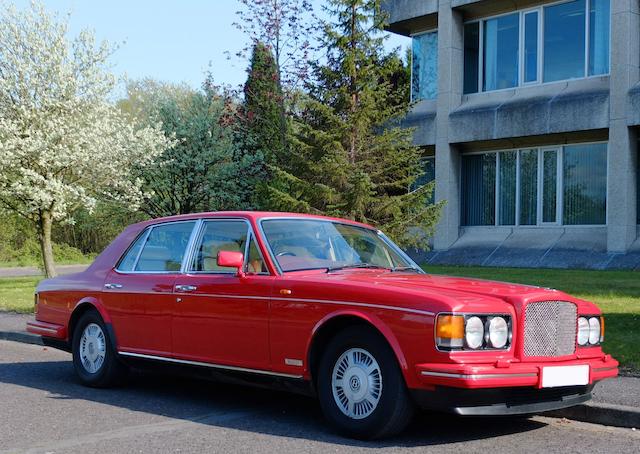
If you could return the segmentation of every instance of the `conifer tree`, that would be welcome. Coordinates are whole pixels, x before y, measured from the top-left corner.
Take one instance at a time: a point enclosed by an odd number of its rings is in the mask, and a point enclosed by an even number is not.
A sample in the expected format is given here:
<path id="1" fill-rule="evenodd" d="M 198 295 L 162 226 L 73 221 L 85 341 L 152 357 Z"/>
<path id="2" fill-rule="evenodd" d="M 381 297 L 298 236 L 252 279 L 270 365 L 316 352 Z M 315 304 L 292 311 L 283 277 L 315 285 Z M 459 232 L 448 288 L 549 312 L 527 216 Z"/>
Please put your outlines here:
<path id="1" fill-rule="evenodd" d="M 409 106 L 406 96 L 398 91 L 408 89 L 405 67 L 400 67 L 398 54 L 384 51 L 384 32 L 385 16 L 380 7 L 380 0 L 327 0 L 327 11 L 334 21 L 324 24 L 322 43 L 326 53 L 322 64 L 314 64 L 314 82 L 304 103 L 295 113 L 288 159 L 279 163 L 277 186 L 269 185 L 272 202 L 277 208 L 331 214 L 373 224 L 385 230 L 401 245 L 426 248 L 426 235 L 432 234 L 441 206 L 429 204 L 433 183 L 415 189 L 415 183 L 421 174 L 421 150 L 412 144 L 412 131 L 399 127 L 399 121 L 406 113 Z"/>

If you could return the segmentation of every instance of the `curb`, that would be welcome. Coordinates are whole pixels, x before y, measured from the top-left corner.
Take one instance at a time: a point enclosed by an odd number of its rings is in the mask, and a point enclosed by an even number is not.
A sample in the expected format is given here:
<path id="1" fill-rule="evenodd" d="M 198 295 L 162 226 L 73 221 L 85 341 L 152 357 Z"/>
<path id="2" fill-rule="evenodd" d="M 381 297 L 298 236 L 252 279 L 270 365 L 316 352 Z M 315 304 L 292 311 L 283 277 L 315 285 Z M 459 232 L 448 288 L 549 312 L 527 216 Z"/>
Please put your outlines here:
<path id="1" fill-rule="evenodd" d="M 0 340 L 12 341 L 17 342 L 36 345 L 44 345 L 41 336 L 24 332 L 4 331 L 0 331 Z"/>
<path id="2" fill-rule="evenodd" d="M 544 416 L 560 418 L 602 425 L 626 428 L 640 428 L 640 408 L 593 402 L 586 403 L 563 409 L 543 413 Z M 5 340 L 36 345 L 44 345 L 41 336 L 24 332 L 4 331 L 0 331 L 0 340 Z"/>
<path id="3" fill-rule="evenodd" d="M 554 417 L 609 426 L 628 428 L 640 428 L 640 408 L 596 402 L 589 402 L 575 406 L 550 412 L 544 415 Z"/>

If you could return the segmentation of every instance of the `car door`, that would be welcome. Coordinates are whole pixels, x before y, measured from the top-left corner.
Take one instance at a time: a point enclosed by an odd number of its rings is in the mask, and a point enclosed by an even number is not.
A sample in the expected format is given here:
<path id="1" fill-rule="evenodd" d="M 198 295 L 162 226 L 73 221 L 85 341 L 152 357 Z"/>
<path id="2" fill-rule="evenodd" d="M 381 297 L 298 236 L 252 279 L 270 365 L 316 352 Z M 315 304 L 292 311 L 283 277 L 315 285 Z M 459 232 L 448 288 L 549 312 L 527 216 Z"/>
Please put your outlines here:
<path id="1" fill-rule="evenodd" d="M 119 349 L 123 351 L 149 355 L 170 357 L 172 352 L 171 325 L 172 310 L 175 303 L 173 289 L 176 278 L 180 273 L 189 241 L 197 221 L 182 221 L 155 225 L 148 228 L 136 239 L 115 268 L 106 276 L 102 298 L 110 314 Z"/>
<path id="2" fill-rule="evenodd" d="M 263 258 L 250 233 L 249 223 L 243 219 L 218 219 L 204 221 L 194 244 L 193 253 L 189 260 L 186 273 L 178 277 L 174 285 L 176 299 L 172 322 L 173 348 L 175 357 L 186 360 L 257 369 L 266 369 L 270 368 L 268 323 L 270 295 L 274 279 L 266 269 Z M 221 251 L 243 252 L 245 259 L 246 276 L 238 276 L 235 269 L 217 266 L 217 254 Z"/>

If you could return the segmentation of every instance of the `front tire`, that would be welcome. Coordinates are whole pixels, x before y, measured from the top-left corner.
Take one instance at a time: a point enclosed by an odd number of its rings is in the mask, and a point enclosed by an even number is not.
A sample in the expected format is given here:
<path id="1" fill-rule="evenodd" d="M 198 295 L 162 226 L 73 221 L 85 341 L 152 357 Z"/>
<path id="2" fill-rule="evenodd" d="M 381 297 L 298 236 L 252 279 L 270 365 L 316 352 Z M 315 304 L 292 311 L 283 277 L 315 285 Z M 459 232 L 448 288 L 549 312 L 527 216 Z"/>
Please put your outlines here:
<path id="1" fill-rule="evenodd" d="M 72 351 L 74 368 L 83 385 L 94 387 L 109 387 L 120 383 L 126 374 L 126 368 L 118 359 L 107 329 L 100 315 L 92 309 L 81 316 L 74 330 L 72 341 Z"/>
<path id="2" fill-rule="evenodd" d="M 370 327 L 358 326 L 345 329 L 336 335 L 329 343 L 319 365 L 317 385 L 321 408 L 328 421 L 341 433 L 352 438 L 365 439 L 373 439 L 391 436 L 400 432 L 408 425 L 413 415 L 413 405 L 394 353 L 381 335 Z"/>

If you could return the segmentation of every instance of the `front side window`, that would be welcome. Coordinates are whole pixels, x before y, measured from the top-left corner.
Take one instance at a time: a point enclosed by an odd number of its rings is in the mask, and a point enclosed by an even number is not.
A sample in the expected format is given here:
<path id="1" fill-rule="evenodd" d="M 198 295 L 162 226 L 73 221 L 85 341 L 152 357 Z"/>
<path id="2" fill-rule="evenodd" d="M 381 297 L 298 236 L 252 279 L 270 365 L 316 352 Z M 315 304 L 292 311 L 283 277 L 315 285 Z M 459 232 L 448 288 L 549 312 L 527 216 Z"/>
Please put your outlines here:
<path id="1" fill-rule="evenodd" d="M 607 143 L 594 143 L 552 148 L 515 150 L 462 156 L 462 208 L 461 221 L 463 226 L 500 225 L 515 225 L 530 226 L 550 224 L 555 225 L 602 225 L 606 223 Z"/>
<path id="2" fill-rule="evenodd" d="M 404 258 L 383 240 L 376 231 L 348 224 L 318 220 L 302 219 L 274 219 L 261 221 L 266 240 L 280 268 L 285 272 L 315 269 L 328 269 L 355 267 L 366 267 L 392 269 L 399 268 L 412 268 L 416 266 Z"/>
<path id="3" fill-rule="evenodd" d="M 610 31 L 611 7 L 610 0 L 571 0 L 465 24 L 464 31 L 464 93 L 474 93 L 480 91 L 489 91 L 543 82 L 550 82 L 608 74 L 610 61 Z"/>
<path id="4" fill-rule="evenodd" d="M 424 99 L 435 99 L 437 95 L 438 55 L 438 35 L 435 31 L 417 35 L 412 38 L 412 69 L 411 100 L 416 101 Z"/>
<path id="5" fill-rule="evenodd" d="M 134 271 L 143 272 L 176 272 L 180 271 L 182 262 L 185 254 L 189 239 L 196 222 L 179 222 L 160 225 L 152 227 L 144 242 L 143 246 L 134 268 Z"/>
<path id="6" fill-rule="evenodd" d="M 245 254 L 246 243 L 248 232 L 248 226 L 246 222 L 241 220 L 214 220 L 205 222 L 199 237 L 196 242 L 195 252 L 188 270 L 192 272 L 217 273 L 236 273 L 235 268 L 222 267 L 217 264 L 218 253 L 222 251 L 239 252 Z"/>

